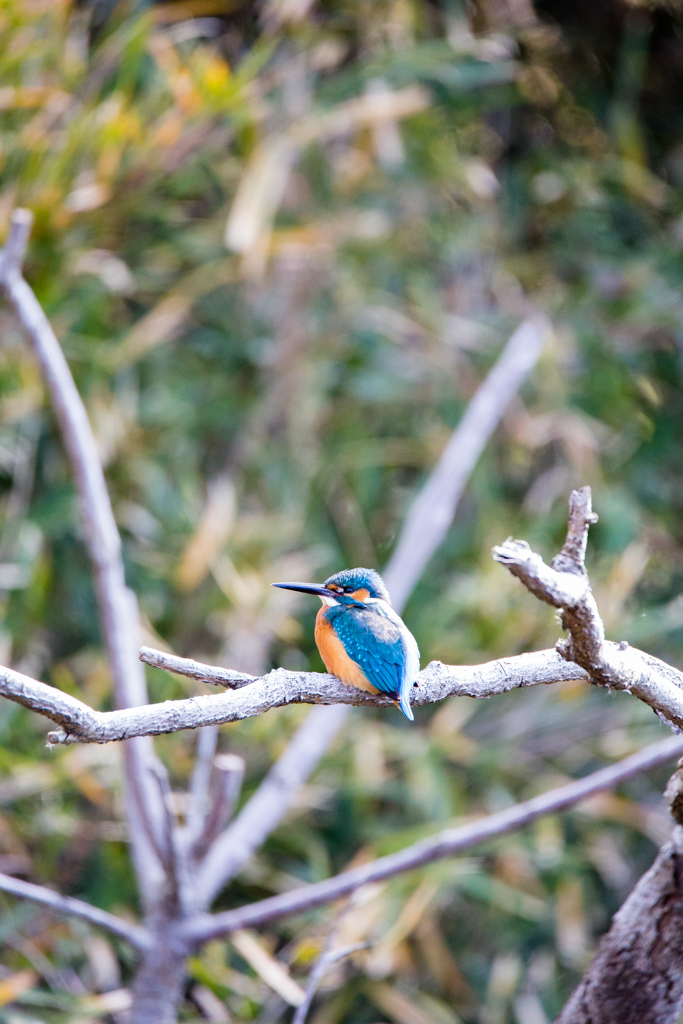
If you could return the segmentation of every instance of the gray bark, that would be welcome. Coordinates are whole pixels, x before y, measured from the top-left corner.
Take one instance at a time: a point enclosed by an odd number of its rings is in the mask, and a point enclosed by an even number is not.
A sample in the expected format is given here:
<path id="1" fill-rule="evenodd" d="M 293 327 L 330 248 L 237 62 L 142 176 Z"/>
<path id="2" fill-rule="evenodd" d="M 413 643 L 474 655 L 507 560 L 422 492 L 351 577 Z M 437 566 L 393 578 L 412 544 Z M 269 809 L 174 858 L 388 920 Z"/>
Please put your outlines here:
<path id="1" fill-rule="evenodd" d="M 387 696 L 366 693 L 324 673 L 294 672 L 279 668 L 236 690 L 106 712 L 96 711 L 70 695 L 8 668 L 0 667 L 0 695 L 52 719 L 61 727 L 47 734 L 51 744 L 82 742 L 103 743 L 228 723 L 262 714 L 274 708 L 296 703 L 393 707 Z M 419 673 L 411 695 L 412 706 L 418 706 L 457 696 L 483 698 L 501 694 L 518 687 L 546 685 L 569 680 L 589 680 L 584 669 L 551 650 L 522 654 L 475 666 L 449 666 L 433 661 Z M 669 696 L 662 690 L 652 690 L 663 714 L 677 714 L 683 723 L 683 690 L 672 686 Z M 649 659 L 648 674 L 643 686 L 650 686 L 649 679 L 658 680 L 663 671 L 656 659 Z M 644 657 L 630 648 L 624 661 L 624 670 L 632 664 L 640 667 Z M 325 731 L 329 743 L 319 749 L 321 758 L 337 732 L 320 724 L 315 731 Z M 174 671 L 181 672 L 183 659 L 176 657 Z M 292 761 L 300 758 L 297 745 Z"/>
<path id="2" fill-rule="evenodd" d="M 133 1005 L 128 1017 L 128 1024 L 177 1024 L 177 1009 L 182 1000 L 185 981 L 185 962 L 187 951 L 167 945 L 160 938 L 158 943 L 146 952 L 137 971 L 133 991 Z"/>
<path id="3" fill-rule="evenodd" d="M 683 1008 L 683 971 L 681 967 L 681 952 L 683 948 L 683 828 L 677 825 L 670 840 L 660 851 L 653 865 L 641 879 L 614 918 L 609 932 L 604 936 L 594 961 L 558 1018 L 556 1024 L 675 1024 Z"/>

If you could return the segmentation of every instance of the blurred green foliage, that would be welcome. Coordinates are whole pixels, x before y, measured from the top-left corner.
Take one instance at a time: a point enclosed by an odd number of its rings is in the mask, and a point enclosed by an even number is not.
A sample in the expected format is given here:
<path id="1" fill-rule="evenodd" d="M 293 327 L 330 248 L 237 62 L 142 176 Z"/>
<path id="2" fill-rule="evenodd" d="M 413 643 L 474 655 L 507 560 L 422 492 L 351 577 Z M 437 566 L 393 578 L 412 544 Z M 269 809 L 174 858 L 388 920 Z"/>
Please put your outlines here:
<path id="1" fill-rule="evenodd" d="M 682 384 L 683 173 L 681 16 L 653 4 L 492 2 L 410 2 L 185 0 L 134 10 L 132 5 L 5 0 L 0 5 L 0 228 L 18 204 L 37 215 L 26 271 L 60 337 L 96 432 L 124 545 L 128 579 L 140 597 L 148 643 L 259 674 L 272 666 L 321 669 L 312 639 L 313 602 L 268 587 L 275 578 L 322 578 L 339 567 L 386 562 L 409 503 L 505 339 L 532 304 L 551 315 L 556 337 L 474 472 L 448 539 L 417 587 L 405 614 L 427 660 L 472 663 L 554 644 L 559 623 L 490 558 L 491 545 L 514 533 L 550 556 L 562 541 L 569 489 L 589 482 L 601 520 L 591 534 L 589 566 L 609 634 L 681 666 L 683 553 Z M 454 862 L 437 865 L 368 893 L 341 923 L 348 940 L 374 943 L 327 977 L 314 1024 L 364 1024 L 375 1020 L 539 1024 L 557 1013 L 616 908 L 667 833 L 662 771 Z M 414 729 L 392 713 L 355 710 L 343 735 L 286 821 L 222 899 L 224 907 L 328 875 L 356 858 L 388 852 L 455 820 L 495 809 L 622 756 L 666 732 L 637 701 L 572 685 L 518 692 L 478 705 L 464 700 L 419 711 Z M 1 660 L 106 709 L 112 700 L 69 467 L 33 361 L 9 310 L 0 310 Z M 46 722 L 5 701 L 0 707 L 0 869 L 16 871 L 123 914 L 136 912 L 135 886 L 126 852 L 116 747 L 44 751 Z M 107 1005 L 88 994 L 128 983 L 133 960 L 128 949 L 2 896 L 0 1021 L 106 1019 Z M 212 944 L 194 960 L 183 1020 L 198 1019 L 206 989 L 225 1002 L 235 1021 L 275 1022 L 290 1012 L 226 941 Z M 221 731 L 220 745 L 246 757 L 248 797 L 307 709 L 290 707 Z M 331 918 L 322 912 L 272 927 L 264 941 L 302 978 L 315 958 Z M 157 743 L 179 791 L 190 777 L 195 736 L 181 733 Z M 192 684 L 150 669 L 153 700 L 196 693 Z"/>

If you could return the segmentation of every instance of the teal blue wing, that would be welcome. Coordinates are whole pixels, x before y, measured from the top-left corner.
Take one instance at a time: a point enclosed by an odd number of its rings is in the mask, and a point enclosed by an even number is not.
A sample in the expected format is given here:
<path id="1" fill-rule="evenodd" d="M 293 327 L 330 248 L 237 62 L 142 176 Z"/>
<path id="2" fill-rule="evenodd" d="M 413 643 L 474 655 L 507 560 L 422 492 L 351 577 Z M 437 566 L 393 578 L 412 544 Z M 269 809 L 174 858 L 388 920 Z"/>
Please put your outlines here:
<path id="1" fill-rule="evenodd" d="M 359 665 L 372 685 L 382 692 L 399 699 L 406 666 L 406 654 L 399 627 L 383 615 L 368 609 L 354 609 L 351 615 L 347 612 L 329 617 L 337 634 L 350 658 Z"/>

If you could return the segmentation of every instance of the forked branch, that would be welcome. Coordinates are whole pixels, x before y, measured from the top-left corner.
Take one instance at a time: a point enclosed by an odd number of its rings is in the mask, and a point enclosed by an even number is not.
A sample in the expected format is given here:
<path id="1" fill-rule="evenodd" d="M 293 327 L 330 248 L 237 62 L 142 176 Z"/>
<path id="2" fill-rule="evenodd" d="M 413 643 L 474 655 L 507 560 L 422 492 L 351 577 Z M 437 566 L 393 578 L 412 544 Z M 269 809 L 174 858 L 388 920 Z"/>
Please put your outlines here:
<path id="1" fill-rule="evenodd" d="M 561 553 L 547 566 L 538 554 L 533 553 L 526 542 L 509 539 L 503 544 L 494 548 L 494 558 L 506 566 L 535 596 L 560 610 L 563 624 L 570 634 L 568 640 L 559 640 L 555 648 L 563 658 L 583 668 L 592 683 L 612 689 L 629 692 L 650 706 L 661 717 L 677 729 L 683 729 L 683 674 L 671 666 L 622 642 L 614 643 L 606 640 L 603 622 L 593 595 L 584 562 L 588 529 L 598 519 L 591 509 L 591 492 L 588 486 L 571 494 L 569 526 L 566 541 Z"/>

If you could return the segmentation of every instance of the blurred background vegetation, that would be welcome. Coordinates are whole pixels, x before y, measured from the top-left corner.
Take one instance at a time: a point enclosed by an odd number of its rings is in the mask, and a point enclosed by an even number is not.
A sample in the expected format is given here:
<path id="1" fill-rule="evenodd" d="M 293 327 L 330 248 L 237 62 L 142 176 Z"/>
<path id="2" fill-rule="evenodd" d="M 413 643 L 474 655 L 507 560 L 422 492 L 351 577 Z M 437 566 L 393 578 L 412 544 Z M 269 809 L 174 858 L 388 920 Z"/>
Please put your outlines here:
<path id="1" fill-rule="evenodd" d="M 269 588 L 273 579 L 319 579 L 344 566 L 385 564 L 410 501 L 511 330 L 533 304 L 551 316 L 556 336 L 473 474 L 446 543 L 424 575 L 404 614 L 427 660 L 472 663 L 552 645 L 560 632 L 555 616 L 490 559 L 490 546 L 513 533 L 551 556 L 562 541 L 569 489 L 589 482 L 601 520 L 590 536 L 589 567 L 609 634 L 683 667 L 683 330 L 683 12 L 677 2 L 458 0 L 179 0 L 154 6 L 108 1 L 3 0 L 0 4 L 0 233 L 16 204 L 37 215 L 26 271 L 61 340 L 94 424 L 124 545 L 128 577 L 141 602 L 148 644 L 257 674 L 273 665 L 321 670 L 312 635 L 315 602 Z M 344 939 L 374 943 L 328 976 L 313 1018 L 316 1024 L 544 1024 L 560 1010 L 613 914 L 670 829 L 661 799 L 665 770 L 476 852 L 377 887 L 343 922 Z M 222 907 L 281 891 L 587 772 L 667 733 L 638 701 L 573 684 L 419 709 L 414 728 L 392 711 L 357 710 L 285 823 L 223 897 Z M 12 314 L 0 309 L 0 660 L 106 710 L 112 700 L 71 474 L 37 371 Z M 121 808 L 116 746 L 45 751 L 46 721 L 6 701 L 0 707 L 0 867 L 129 916 L 138 910 Z M 111 1020 L 103 993 L 130 981 L 131 952 L 115 941 L 1 895 L 0 1020 L 7 1023 Z M 194 961 L 183 1020 L 287 1021 L 291 1011 L 227 941 L 210 944 Z M 308 710 L 293 706 L 220 731 L 219 747 L 247 759 L 247 797 Z M 301 980 L 319 951 L 330 912 L 273 925 L 263 942 Z M 196 736 L 184 732 L 157 743 L 179 792 L 189 779 Z M 154 701 L 190 695 L 196 684 L 149 670 Z"/>

